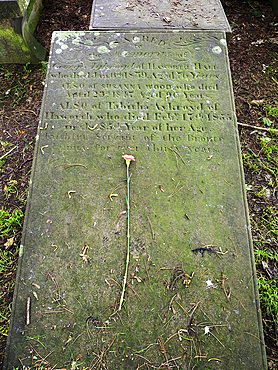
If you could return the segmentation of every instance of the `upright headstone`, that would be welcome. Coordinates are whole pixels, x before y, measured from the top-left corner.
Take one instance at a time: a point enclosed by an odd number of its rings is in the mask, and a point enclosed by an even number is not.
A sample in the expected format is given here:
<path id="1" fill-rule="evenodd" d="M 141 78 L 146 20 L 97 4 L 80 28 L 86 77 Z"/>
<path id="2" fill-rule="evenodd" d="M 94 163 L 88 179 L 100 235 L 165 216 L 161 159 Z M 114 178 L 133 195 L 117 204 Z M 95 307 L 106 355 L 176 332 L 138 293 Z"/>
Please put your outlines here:
<path id="1" fill-rule="evenodd" d="M 270 0 L 270 2 L 275 14 L 276 14 L 277 17 L 278 15 L 278 1 L 276 0 Z"/>
<path id="2" fill-rule="evenodd" d="M 33 33 L 37 23 L 42 7 L 42 0 L 32 0 L 0 0 L 0 63 L 17 63 L 24 64 L 28 62 L 35 63 L 45 59 L 46 55 L 46 51 L 38 41 L 34 38 Z"/>
<path id="3" fill-rule="evenodd" d="M 16 18 L 21 16 L 22 14 L 19 4 L 17 0 L 8 0 L 10 1 L 4 0 L 0 0 L 1 19 L 2 18 Z"/>
<path id="4" fill-rule="evenodd" d="M 267 369 L 266 362 L 248 214 L 228 59 L 225 32 L 217 31 L 167 31 L 161 32 L 130 31 L 54 32 L 36 149 L 29 198 L 20 253 L 20 259 L 5 366 L 5 370 L 23 366 L 41 366 L 71 369 L 77 367 L 111 369 L 146 369 L 153 368 L 190 369 Z M 130 228 L 127 229 L 127 178 L 124 154 L 134 155 L 136 161 L 129 165 L 130 199 Z M 127 251 L 127 233 L 130 237 L 130 259 L 122 309 L 119 308 Z"/>

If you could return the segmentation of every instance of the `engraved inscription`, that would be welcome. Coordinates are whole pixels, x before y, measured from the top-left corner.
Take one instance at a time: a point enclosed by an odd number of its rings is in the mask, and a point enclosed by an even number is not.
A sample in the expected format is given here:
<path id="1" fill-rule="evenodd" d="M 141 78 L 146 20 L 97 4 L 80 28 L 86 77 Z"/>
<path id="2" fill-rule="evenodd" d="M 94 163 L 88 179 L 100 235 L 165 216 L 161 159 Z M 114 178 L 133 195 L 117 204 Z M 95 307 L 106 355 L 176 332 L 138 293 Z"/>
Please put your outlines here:
<path id="1" fill-rule="evenodd" d="M 234 119 L 231 107 L 227 108 L 222 103 L 219 92 L 225 88 L 219 79 L 220 67 L 215 57 L 197 61 L 187 47 L 188 41 L 182 36 L 174 35 L 171 43 L 178 46 L 176 53 L 164 39 L 151 35 L 141 35 L 125 34 L 121 39 L 105 41 L 105 47 L 100 38 L 95 47 L 89 43 L 83 50 L 86 54 L 86 63 L 74 70 L 63 68 L 59 62 L 59 70 L 55 64 L 50 72 L 50 84 L 59 85 L 60 103 L 55 103 L 43 113 L 43 120 L 49 124 L 47 132 L 55 122 L 59 122 L 59 128 L 69 132 L 78 140 L 77 132 L 86 132 L 86 138 L 93 137 L 97 140 L 105 141 L 134 142 L 139 141 L 146 144 L 148 150 L 158 150 L 161 142 L 177 144 L 183 151 L 184 148 L 203 147 L 207 152 L 223 142 L 223 134 L 214 128 L 221 122 L 228 122 Z M 113 55 L 113 63 L 109 62 Z M 64 137 L 59 133 L 60 140 Z"/>

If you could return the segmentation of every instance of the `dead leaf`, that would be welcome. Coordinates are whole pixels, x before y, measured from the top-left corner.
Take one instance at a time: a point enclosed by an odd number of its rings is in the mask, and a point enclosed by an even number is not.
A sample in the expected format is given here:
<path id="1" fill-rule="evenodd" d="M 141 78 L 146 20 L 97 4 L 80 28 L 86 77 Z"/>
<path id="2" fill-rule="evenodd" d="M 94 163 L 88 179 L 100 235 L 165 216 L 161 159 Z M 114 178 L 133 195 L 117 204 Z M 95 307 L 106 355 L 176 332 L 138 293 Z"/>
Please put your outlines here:
<path id="1" fill-rule="evenodd" d="M 70 334 L 69 337 L 67 341 L 64 343 L 66 344 L 70 343 L 72 340 L 73 338 Z"/>
<path id="2" fill-rule="evenodd" d="M 145 282 L 143 281 L 145 280 L 140 277 L 135 275 L 134 278 L 138 281 L 136 282 L 142 283 L 140 282 Z"/>
<path id="3" fill-rule="evenodd" d="M 32 285 L 39 289 L 40 289 L 40 285 L 37 284 L 33 282 Z"/>
<path id="4" fill-rule="evenodd" d="M 270 267 L 269 264 L 264 261 L 262 261 L 262 264 L 263 268 L 266 272 L 270 279 L 277 279 L 278 277 L 278 269 L 274 267 L 275 268 Z"/>
<path id="5" fill-rule="evenodd" d="M 264 102 L 264 100 L 262 99 L 260 100 L 252 100 L 250 103 L 251 105 L 258 106 L 262 105 Z"/>
<path id="6" fill-rule="evenodd" d="M 8 239 L 7 238 L 7 242 L 3 245 L 7 248 L 6 249 L 10 247 L 14 244 L 14 238 L 13 237 Z"/>

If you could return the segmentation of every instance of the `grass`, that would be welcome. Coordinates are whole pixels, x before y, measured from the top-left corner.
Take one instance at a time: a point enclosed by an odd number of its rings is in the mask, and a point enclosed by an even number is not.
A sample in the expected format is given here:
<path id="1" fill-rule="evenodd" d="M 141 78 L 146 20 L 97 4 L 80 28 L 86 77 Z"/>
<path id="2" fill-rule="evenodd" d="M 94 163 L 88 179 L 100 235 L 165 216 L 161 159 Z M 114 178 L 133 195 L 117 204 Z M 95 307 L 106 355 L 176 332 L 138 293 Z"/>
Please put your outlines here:
<path id="1" fill-rule="evenodd" d="M 255 172 L 259 172 L 259 165 L 257 163 L 255 156 L 252 154 L 242 153 L 242 157 L 244 166 L 250 170 L 255 173 Z"/>
<path id="2" fill-rule="evenodd" d="M 29 130 L 22 119 L 22 103 L 23 105 L 23 112 L 29 110 L 28 124 L 32 124 L 30 119 L 36 119 L 34 113 L 35 108 L 31 105 L 27 106 L 26 102 L 30 102 L 37 101 L 43 87 L 41 82 L 45 79 L 46 63 L 39 65 L 34 65 L 26 64 L 25 66 L 13 65 L 0 66 L 0 78 L 1 82 L 0 91 L 0 101 L 1 107 L 0 111 L 2 128 L 0 139 L 0 175 L 4 178 L 1 186 L 0 223 L 0 351 L 0 369 L 1 367 L 9 325 L 17 265 L 18 254 L 24 215 L 24 210 L 28 191 L 27 186 L 30 173 L 24 170 L 23 166 L 19 172 L 18 164 L 27 160 L 32 156 L 32 144 L 34 139 L 26 142 L 24 135 L 18 135 L 19 130 Z"/>
<path id="3" fill-rule="evenodd" d="M 24 216 L 22 211 L 18 209 L 15 209 L 11 211 L 9 210 L 4 210 L 3 207 L 0 211 L 0 234 L 1 234 L 3 238 L 8 238 L 15 237 L 15 236 L 21 228 L 22 227 L 23 217 Z"/>
<path id="4" fill-rule="evenodd" d="M 16 209 L 12 211 L 2 209 L 0 211 L 0 234 L 5 241 L 4 248 L 0 249 L 0 284 L 1 288 L 0 295 L 0 333 L 4 338 L 7 336 L 11 311 L 10 303 L 14 288 L 15 279 L 17 263 L 18 245 L 19 241 L 18 236 L 21 230 L 23 222 L 23 211 Z"/>
<path id="5" fill-rule="evenodd" d="M 44 80 L 47 68 L 47 62 L 42 62 L 38 65 L 32 65 L 28 63 L 20 68 L 11 71 L 8 67 L 4 66 L 0 66 L 0 80 L 4 81 L 5 79 L 7 88 L 2 91 L 0 95 L 0 103 L 4 104 L 8 102 L 11 107 L 15 107 L 21 104 L 25 100 L 29 99 L 30 103 L 32 100 L 32 96 L 35 96 L 36 92 L 38 79 L 37 75 L 41 76 L 41 79 Z"/>
<path id="6" fill-rule="evenodd" d="M 265 324 L 270 330 L 273 334 L 276 332 L 275 328 L 278 323 L 278 256 L 278 251 L 267 248 L 263 248 L 265 249 L 255 251 L 255 255 L 256 261 L 257 266 L 261 265 L 265 271 L 258 274 L 258 284 L 260 303 Z M 267 274 L 268 267 L 273 272 L 273 276 L 269 273 Z M 273 224 L 271 224 L 271 228 L 275 228 Z M 274 210 L 270 210 L 270 214 L 274 214 L 271 212 Z M 269 215 L 269 209 L 266 214 Z M 276 227 L 275 233 L 277 233 L 277 229 Z M 273 338 L 273 339 L 277 341 L 277 338 Z M 277 226 L 277 219 L 275 223 Z"/>
<path id="7" fill-rule="evenodd" d="M 260 172 L 265 171 L 270 175 L 271 179 L 268 184 L 269 186 L 273 187 L 278 185 L 278 148 L 277 137 L 276 133 L 269 133 L 269 136 L 261 136 L 258 141 L 258 154 L 252 150 L 244 151 L 242 154 L 243 163 L 245 168 L 253 173 L 262 173 Z"/>
<path id="8" fill-rule="evenodd" d="M 269 336 L 272 336 L 273 343 L 278 341 L 275 335 L 278 322 L 278 253 L 276 248 L 277 244 L 278 230 L 278 211 L 273 207 L 265 207 L 262 212 L 259 222 L 256 225 L 259 231 L 260 237 L 255 243 L 258 249 L 255 250 L 255 259 L 258 272 L 257 276 L 258 278 L 258 286 L 260 302 L 264 324 L 265 324 L 265 330 L 269 332 Z"/>
<path id="9" fill-rule="evenodd" d="M 266 109 L 268 113 L 271 117 L 278 117 L 278 106 L 274 106 L 268 105 L 267 104 Z"/>
<path id="10" fill-rule="evenodd" d="M 260 301 L 262 311 L 264 316 L 271 316 L 276 323 L 277 325 L 278 323 L 278 288 L 277 279 L 269 279 L 262 274 L 259 274 L 258 279 L 258 285 Z"/>
<path id="11" fill-rule="evenodd" d="M 275 171 L 275 169 L 277 174 L 278 158 L 278 147 L 276 141 L 269 137 L 263 137 L 259 140 L 261 141 L 262 151 L 266 157 L 266 158 L 272 166 L 274 171 Z"/>
<path id="12" fill-rule="evenodd" d="M 266 238 L 272 238 L 273 240 L 277 240 L 278 234 L 278 214 L 277 210 L 273 207 L 268 207 L 263 210 L 261 222 L 261 229 L 265 231 Z"/>

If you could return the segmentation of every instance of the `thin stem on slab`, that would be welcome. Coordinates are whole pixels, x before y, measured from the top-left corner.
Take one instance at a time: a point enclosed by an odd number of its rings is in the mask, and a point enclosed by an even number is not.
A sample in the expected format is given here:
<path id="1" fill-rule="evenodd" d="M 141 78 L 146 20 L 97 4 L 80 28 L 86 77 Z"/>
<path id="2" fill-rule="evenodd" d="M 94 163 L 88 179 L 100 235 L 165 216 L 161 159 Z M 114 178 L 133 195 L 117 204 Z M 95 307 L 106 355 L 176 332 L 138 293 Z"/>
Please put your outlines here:
<path id="1" fill-rule="evenodd" d="M 129 163 L 127 163 L 127 193 L 126 197 L 127 211 L 127 251 L 126 258 L 125 273 L 122 286 L 122 290 L 119 307 L 118 310 L 119 311 L 121 310 L 124 298 L 124 296 L 126 288 L 127 280 L 128 270 L 130 255 L 130 199 L 129 194 L 130 184 L 130 180 L 131 174 L 129 177 Z"/>

